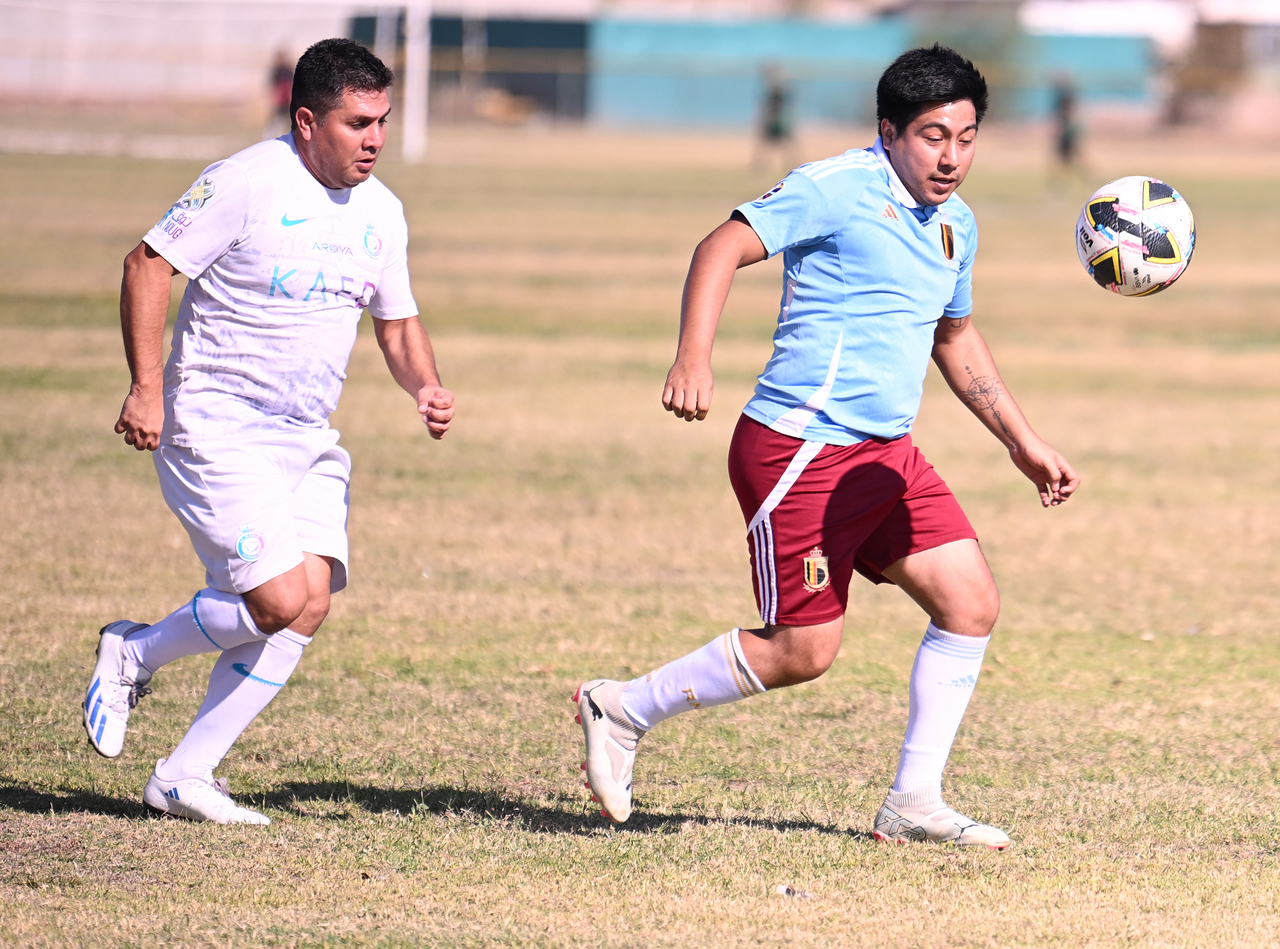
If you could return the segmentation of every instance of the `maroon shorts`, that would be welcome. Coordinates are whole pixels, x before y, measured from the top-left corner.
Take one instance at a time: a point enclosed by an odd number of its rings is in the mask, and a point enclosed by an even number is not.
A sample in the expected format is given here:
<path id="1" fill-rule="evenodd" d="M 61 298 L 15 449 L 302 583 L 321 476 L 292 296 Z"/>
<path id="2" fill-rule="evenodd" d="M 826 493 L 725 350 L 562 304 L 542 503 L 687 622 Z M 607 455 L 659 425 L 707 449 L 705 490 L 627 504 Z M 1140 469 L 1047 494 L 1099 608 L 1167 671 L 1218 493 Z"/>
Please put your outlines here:
<path id="1" fill-rule="evenodd" d="M 744 415 L 736 427 L 729 453 L 729 476 L 746 520 L 756 599 L 765 624 L 811 627 L 844 615 L 853 569 L 877 583 L 891 582 L 881 572 L 903 557 L 961 539 L 976 539 L 976 534 L 948 487 L 907 436 L 893 440 L 871 439 L 847 447 L 804 441 L 778 433 Z"/>

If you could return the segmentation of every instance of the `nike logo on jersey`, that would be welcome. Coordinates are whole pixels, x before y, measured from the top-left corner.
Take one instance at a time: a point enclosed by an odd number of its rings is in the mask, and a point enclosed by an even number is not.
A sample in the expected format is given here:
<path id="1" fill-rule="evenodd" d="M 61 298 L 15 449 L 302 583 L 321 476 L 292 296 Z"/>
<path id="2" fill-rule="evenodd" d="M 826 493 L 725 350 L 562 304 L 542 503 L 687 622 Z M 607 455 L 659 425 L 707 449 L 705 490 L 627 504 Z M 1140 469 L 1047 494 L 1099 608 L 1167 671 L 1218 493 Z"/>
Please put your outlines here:
<path id="1" fill-rule="evenodd" d="M 899 217 L 892 205 L 887 204 L 883 211 L 881 213 L 880 217 L 897 221 Z"/>
<path id="2" fill-rule="evenodd" d="M 303 219 L 290 220 L 286 212 L 281 219 L 281 224 L 285 227 L 291 227 L 305 222 L 311 219 L 307 218 Z"/>

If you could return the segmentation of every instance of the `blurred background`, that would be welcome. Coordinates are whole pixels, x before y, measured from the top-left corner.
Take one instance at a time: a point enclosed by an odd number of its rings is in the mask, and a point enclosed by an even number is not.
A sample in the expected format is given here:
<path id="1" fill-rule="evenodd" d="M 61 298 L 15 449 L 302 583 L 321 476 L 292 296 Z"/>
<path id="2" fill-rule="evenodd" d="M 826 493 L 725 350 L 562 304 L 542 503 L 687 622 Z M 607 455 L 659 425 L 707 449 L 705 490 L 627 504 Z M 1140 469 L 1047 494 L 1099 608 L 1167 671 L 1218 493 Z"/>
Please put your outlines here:
<path id="1" fill-rule="evenodd" d="M 1265 0 L 449 0 L 380 6 L 346 0 L 0 0 L 0 101 L 12 117 L 0 127 L 0 148 L 11 151 L 131 153 L 165 157 L 213 157 L 256 133 L 279 134 L 275 89 L 304 48 L 320 38 L 342 34 L 367 44 L 397 70 L 402 138 L 395 146 L 410 162 L 422 159 L 435 123 L 572 124 L 619 129 L 755 130 L 783 141 L 799 129 L 869 124 L 876 77 L 904 49 L 936 39 L 955 46 L 976 61 L 993 84 L 992 120 L 1057 123 L 1065 159 L 1084 132 L 1141 134 L 1166 126 L 1207 127 L 1247 136 L 1280 135 L 1280 2 Z M 146 126 L 149 115 L 161 139 L 112 138 L 127 129 L 94 123 L 95 114 Z M 59 134 L 30 138 L 32 125 Z M 78 124 L 54 119 L 81 112 Z M 24 108 L 39 118 L 13 119 Z"/>

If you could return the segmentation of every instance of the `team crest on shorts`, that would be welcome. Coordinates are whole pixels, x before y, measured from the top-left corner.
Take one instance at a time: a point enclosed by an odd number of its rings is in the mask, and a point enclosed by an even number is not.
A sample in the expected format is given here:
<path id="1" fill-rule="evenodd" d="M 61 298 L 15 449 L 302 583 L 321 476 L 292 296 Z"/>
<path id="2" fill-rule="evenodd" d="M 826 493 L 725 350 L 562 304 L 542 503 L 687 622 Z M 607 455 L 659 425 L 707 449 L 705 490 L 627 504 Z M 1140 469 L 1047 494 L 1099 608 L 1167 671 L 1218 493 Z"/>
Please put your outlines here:
<path id="1" fill-rule="evenodd" d="M 265 542 L 262 536 L 253 531 L 251 525 L 245 525 L 240 530 L 235 547 L 237 555 L 244 561 L 251 563 L 257 561 L 264 551 Z"/>
<path id="2" fill-rule="evenodd" d="M 828 559 L 820 547 L 816 547 L 803 559 L 804 571 L 804 587 L 810 592 L 818 592 L 826 588 L 830 582 Z"/>

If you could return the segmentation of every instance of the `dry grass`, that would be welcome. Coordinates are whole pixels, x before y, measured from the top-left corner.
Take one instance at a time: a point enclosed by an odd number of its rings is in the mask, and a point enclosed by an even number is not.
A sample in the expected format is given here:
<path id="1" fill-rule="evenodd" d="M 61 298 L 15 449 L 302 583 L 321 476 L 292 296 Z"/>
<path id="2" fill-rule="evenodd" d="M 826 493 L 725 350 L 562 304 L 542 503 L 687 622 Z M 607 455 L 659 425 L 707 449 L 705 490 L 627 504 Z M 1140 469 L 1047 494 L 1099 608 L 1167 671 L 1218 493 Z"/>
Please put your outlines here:
<path id="1" fill-rule="evenodd" d="M 456 432 L 431 445 L 364 334 L 336 423 L 354 457 L 352 582 L 292 683 L 232 752 L 223 771 L 275 820 L 266 832 L 145 819 L 138 789 L 194 711 L 211 658 L 189 659 L 165 670 L 137 715 L 125 756 L 106 763 L 85 748 L 77 707 L 98 625 L 118 616 L 154 619 L 191 595 L 203 574 L 157 492 L 151 466 L 109 433 L 127 379 L 111 310 L 120 257 L 199 169 L 188 163 L 0 157 L 0 572 L 0 710 L 0 942 L 11 945 L 500 945 L 1231 946 L 1280 940 L 1275 627 L 1280 515 L 1274 470 L 1280 397 L 1275 310 L 1280 201 L 1254 177 L 1271 155 L 1187 141 L 1094 143 L 1091 182 L 1138 171 L 1170 178 L 1194 204 L 1200 226 L 1199 257 L 1177 289 L 1149 300 L 1115 300 L 1089 284 L 1073 258 L 1070 229 L 1087 185 L 1044 181 L 1041 144 L 992 128 L 966 194 L 983 224 L 977 311 L 1011 384 L 1040 430 L 1083 468 L 1087 486 L 1068 508 L 1044 513 L 997 446 L 932 377 L 916 437 L 970 511 L 1004 592 L 1006 610 L 946 782 L 952 802 L 1009 828 L 1017 845 L 1003 855 L 873 844 L 868 823 L 891 775 L 906 714 L 906 676 L 924 619 L 896 590 L 856 586 L 844 651 L 829 676 L 810 686 L 672 721 L 646 740 L 638 771 L 638 812 L 625 830 L 612 830 L 586 806 L 568 694 L 585 675 L 639 673 L 752 615 L 741 525 L 723 467 L 729 432 L 766 352 L 777 291 L 774 263 L 742 274 L 717 352 L 718 407 L 704 425 L 675 424 L 658 407 L 684 265 L 695 240 L 773 177 L 741 168 L 747 144 L 733 139 L 442 131 L 429 166 L 384 171 L 410 211 L 416 288 L 461 408 Z M 808 902 L 773 895 L 780 882 L 814 893 Z"/>

